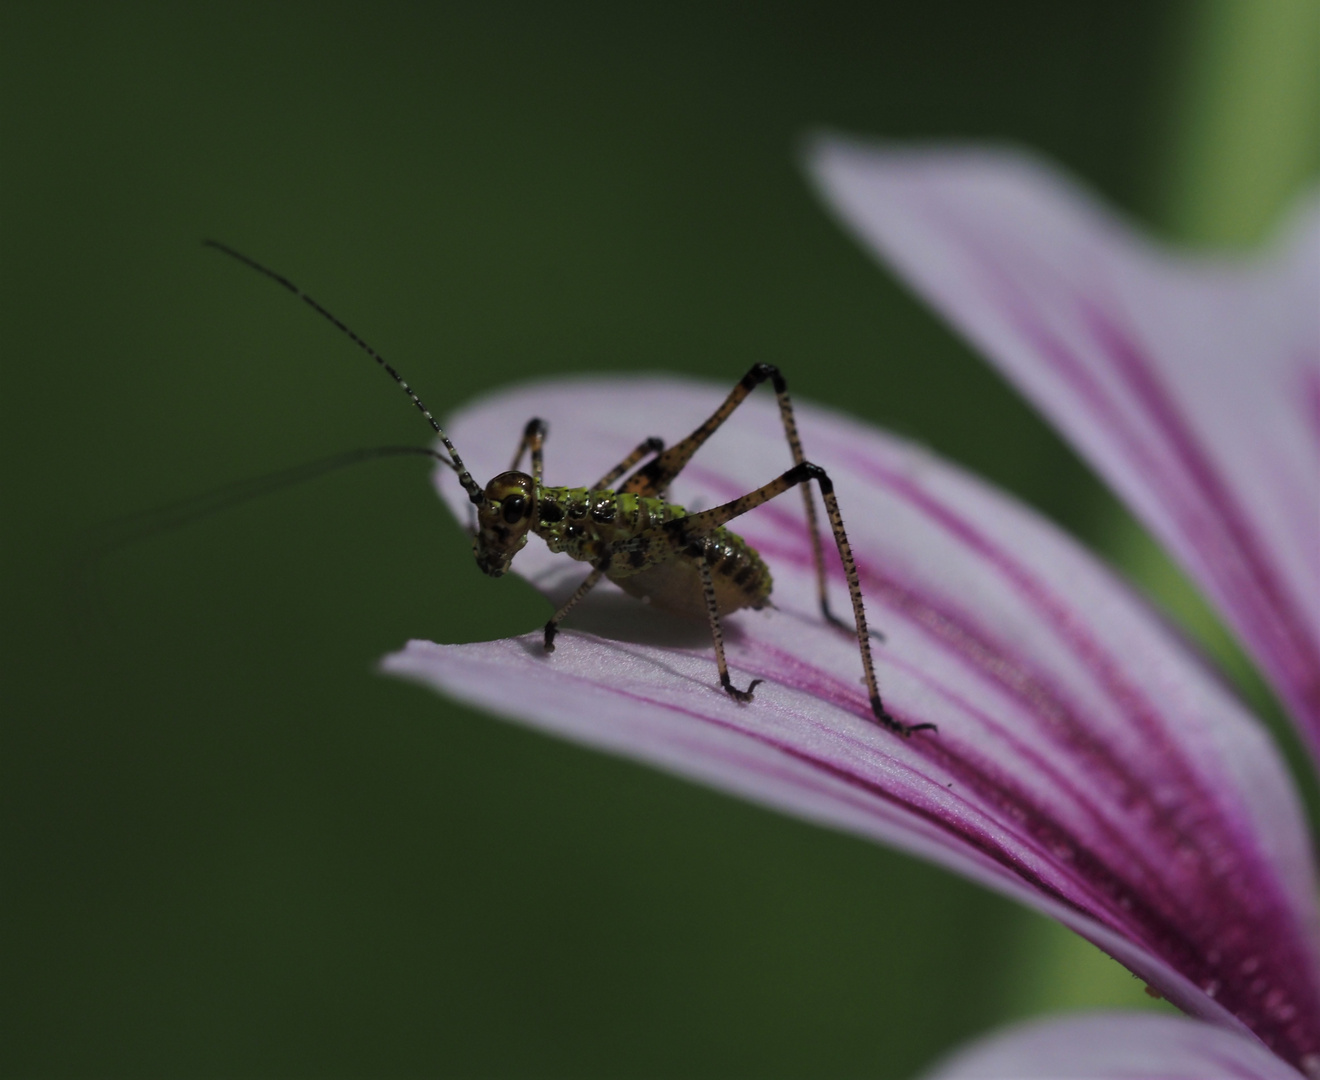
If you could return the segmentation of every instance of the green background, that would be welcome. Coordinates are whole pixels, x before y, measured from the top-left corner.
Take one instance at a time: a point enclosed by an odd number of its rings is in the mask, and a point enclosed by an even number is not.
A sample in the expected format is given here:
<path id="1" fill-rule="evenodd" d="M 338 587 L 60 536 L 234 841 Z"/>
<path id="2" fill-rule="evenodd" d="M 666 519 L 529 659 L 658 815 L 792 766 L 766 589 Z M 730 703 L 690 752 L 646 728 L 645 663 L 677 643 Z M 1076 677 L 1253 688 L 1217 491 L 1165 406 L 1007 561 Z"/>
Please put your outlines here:
<path id="1" fill-rule="evenodd" d="M 1104 543 L 1117 510 L 1084 468 L 995 375 L 839 231 L 813 199 L 794 160 L 797 139 L 816 125 L 890 137 L 1008 139 L 1051 155 L 1132 214 L 1165 221 L 1160 183 L 1190 9 L 1165 3 L 968 3 L 416 6 L 412 4 L 4 6 L 0 13 L 0 211 L 4 364 L 2 915 L 0 1070 L 7 1074 L 411 1074 L 521 1076 L 904 1076 L 993 1024 L 1067 1005 L 1145 1002 L 1140 983 L 1042 919 L 930 866 L 512 727 L 372 672 L 376 659 L 414 636 L 452 643 L 524 632 L 545 620 L 548 604 L 517 579 L 484 580 L 417 461 L 381 462 L 261 499 L 117 552 L 101 569 L 101 615 L 68 574 L 82 538 L 118 516 L 342 449 L 426 440 L 427 431 L 387 379 L 287 295 L 198 244 L 213 235 L 271 263 L 304 286 L 389 356 L 440 413 L 515 379 L 557 373 L 656 369 L 732 381 L 757 359 L 780 364 L 797 392 L 913 435 L 1016 492 L 1093 543 Z"/>

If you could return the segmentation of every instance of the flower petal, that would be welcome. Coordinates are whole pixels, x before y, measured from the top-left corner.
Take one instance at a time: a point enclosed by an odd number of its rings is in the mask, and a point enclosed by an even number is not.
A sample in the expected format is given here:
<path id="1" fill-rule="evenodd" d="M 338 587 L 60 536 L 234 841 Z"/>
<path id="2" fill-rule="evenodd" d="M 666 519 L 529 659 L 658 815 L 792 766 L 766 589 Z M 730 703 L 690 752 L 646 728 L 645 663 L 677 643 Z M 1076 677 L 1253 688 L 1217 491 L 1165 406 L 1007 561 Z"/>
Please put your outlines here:
<path id="1" fill-rule="evenodd" d="M 823 623 L 817 610 L 803 507 L 795 496 L 773 501 L 737 520 L 738 531 L 763 554 L 775 575 L 774 610 L 740 612 L 727 620 L 727 645 L 736 683 L 765 679 L 753 705 L 737 705 L 719 690 L 706 627 L 662 618 L 614 590 L 582 613 L 593 633 L 567 631 L 553 656 L 543 654 L 538 636 L 455 647 L 416 642 L 384 661 L 385 669 L 560 735 L 641 760 L 791 813 L 917 852 L 1044 910 L 1095 942 L 1182 1007 L 1222 1022 L 1244 1024 L 1292 1060 L 1320 1048 L 1320 1000 L 1310 856 L 1296 796 L 1268 738 L 1223 689 L 1110 573 L 1048 522 L 920 449 L 831 412 L 798 404 L 798 422 L 808 454 L 832 476 L 857 557 L 871 618 L 889 637 L 876 651 L 885 702 L 902 720 L 936 722 L 940 730 L 903 739 L 879 728 L 870 717 L 855 639 Z M 449 431 L 480 477 L 503 470 L 513 447 L 494 435 L 517 434 L 531 414 L 549 419 L 546 482 L 591 481 L 647 434 L 677 438 L 706 417 L 723 396 L 721 388 L 666 379 L 543 383 L 510 391 L 464 410 Z M 715 505 L 750 490 L 791 464 L 773 397 L 751 398 L 675 482 L 673 497 L 690 508 Z M 569 591 L 586 570 L 533 541 L 513 565 L 557 597 Z M 470 513 L 452 473 L 439 474 L 444 494 L 459 515 Z M 846 594 L 835 563 L 835 608 Z"/>
<path id="2" fill-rule="evenodd" d="M 1136 1013 L 1099 1013 L 1047 1020 L 1017 1027 L 981 1040 L 939 1063 L 922 1080 L 1169 1080 L 1298 1080 L 1298 1073 L 1251 1037 L 1181 1017 Z"/>
<path id="3" fill-rule="evenodd" d="M 899 149 L 823 137 L 810 150 L 810 167 L 826 200 L 860 239 L 893 266 L 1011 379 L 1080 449 L 1207 591 L 1275 687 L 1320 759 L 1320 388 L 1320 199 L 1298 216 L 1277 249 L 1254 261 L 1183 256 L 1156 247 L 1049 166 L 1023 154 L 994 149 Z"/>

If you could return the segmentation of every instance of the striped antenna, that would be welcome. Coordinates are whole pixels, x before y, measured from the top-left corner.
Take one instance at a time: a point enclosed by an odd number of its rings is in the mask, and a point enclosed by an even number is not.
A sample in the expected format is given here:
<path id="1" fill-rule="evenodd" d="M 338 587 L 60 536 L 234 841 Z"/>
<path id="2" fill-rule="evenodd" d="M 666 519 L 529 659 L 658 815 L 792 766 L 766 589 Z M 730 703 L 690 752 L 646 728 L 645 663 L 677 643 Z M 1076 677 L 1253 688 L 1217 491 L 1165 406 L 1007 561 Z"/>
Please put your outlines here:
<path id="1" fill-rule="evenodd" d="M 398 372 L 373 348 L 344 323 L 291 281 L 247 256 L 218 241 L 208 239 L 203 241 L 204 245 L 222 252 L 271 279 L 295 295 L 344 334 L 368 355 L 394 379 L 422 414 L 441 440 L 452 460 L 437 455 L 438 460 L 444 461 L 458 474 L 459 480 L 472 503 L 479 506 L 485 501 L 484 492 L 471 476 L 451 441 L 429 410 Z"/>

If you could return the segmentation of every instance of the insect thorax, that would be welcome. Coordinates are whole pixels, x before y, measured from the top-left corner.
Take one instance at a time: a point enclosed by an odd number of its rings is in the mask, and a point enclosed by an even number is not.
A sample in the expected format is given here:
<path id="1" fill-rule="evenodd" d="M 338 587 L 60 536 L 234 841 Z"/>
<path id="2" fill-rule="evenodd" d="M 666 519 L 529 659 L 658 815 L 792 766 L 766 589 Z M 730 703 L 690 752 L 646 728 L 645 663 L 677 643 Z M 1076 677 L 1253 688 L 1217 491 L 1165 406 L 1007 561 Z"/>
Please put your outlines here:
<path id="1" fill-rule="evenodd" d="M 652 497 L 644 497 L 607 490 L 541 486 L 537 494 L 537 522 L 535 530 L 545 541 L 551 551 L 596 564 L 613 548 L 639 537 L 654 526 L 685 516 L 683 508 Z"/>
<path id="2" fill-rule="evenodd" d="M 672 531 L 663 528 L 664 524 L 688 516 L 684 508 L 661 499 L 607 490 L 542 486 L 537 492 L 537 522 L 533 530 L 544 539 L 550 550 L 600 567 L 609 556 L 605 574 L 628 592 L 654 602 L 656 606 L 705 617 L 699 562 L 703 558 L 711 572 L 720 613 L 763 605 L 771 594 L 771 574 L 757 553 L 740 536 L 722 527 L 686 546 L 676 545 Z"/>

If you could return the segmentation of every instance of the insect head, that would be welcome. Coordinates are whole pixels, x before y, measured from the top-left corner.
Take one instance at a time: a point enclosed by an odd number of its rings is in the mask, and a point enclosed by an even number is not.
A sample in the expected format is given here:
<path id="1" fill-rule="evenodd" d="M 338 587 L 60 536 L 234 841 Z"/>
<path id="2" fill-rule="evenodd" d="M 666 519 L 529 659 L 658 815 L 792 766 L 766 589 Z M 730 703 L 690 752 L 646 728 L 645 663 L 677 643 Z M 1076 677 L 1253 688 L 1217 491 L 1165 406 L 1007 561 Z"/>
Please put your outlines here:
<path id="1" fill-rule="evenodd" d="M 477 530 L 473 540 L 473 550 L 479 569 L 489 576 L 498 577 L 505 573 L 513 557 L 526 543 L 535 515 L 535 484 L 532 477 L 522 472 L 508 471 L 498 475 L 486 485 L 481 503 L 477 503 Z"/>

